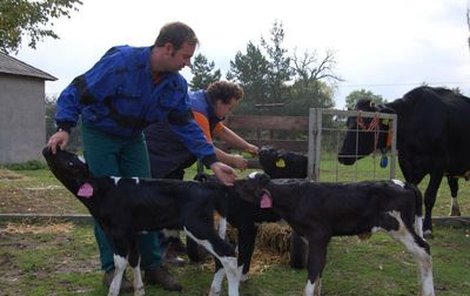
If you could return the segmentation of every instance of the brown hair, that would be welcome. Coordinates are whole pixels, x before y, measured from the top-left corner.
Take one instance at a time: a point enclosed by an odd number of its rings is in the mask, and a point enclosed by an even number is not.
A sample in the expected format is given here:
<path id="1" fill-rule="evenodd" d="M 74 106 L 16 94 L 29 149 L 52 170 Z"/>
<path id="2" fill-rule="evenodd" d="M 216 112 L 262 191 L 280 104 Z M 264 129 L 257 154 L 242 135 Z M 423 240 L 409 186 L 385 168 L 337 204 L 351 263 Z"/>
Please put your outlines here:
<path id="1" fill-rule="evenodd" d="M 165 25 L 161 28 L 158 36 L 156 40 L 154 45 L 158 47 L 164 46 L 167 43 L 171 43 L 176 50 L 180 49 L 183 45 L 183 44 L 187 42 L 193 44 L 199 44 L 199 41 L 195 33 L 192 28 L 185 24 L 181 22 L 173 22 Z"/>
<path id="2" fill-rule="evenodd" d="M 242 88 L 238 85 L 234 83 L 226 81 L 216 81 L 218 82 L 211 83 L 206 90 L 209 97 L 213 103 L 219 100 L 225 104 L 229 104 L 232 98 L 238 101 L 244 96 L 244 92 Z"/>

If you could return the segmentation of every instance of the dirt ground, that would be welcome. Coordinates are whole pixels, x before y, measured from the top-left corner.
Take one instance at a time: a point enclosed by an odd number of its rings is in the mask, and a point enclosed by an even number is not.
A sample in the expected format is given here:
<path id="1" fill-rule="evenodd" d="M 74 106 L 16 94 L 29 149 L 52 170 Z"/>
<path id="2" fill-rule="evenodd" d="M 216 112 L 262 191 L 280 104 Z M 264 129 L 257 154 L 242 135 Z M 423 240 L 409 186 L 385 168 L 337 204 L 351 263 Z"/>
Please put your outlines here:
<path id="1" fill-rule="evenodd" d="M 33 214 L 83 214 L 87 213 L 86 209 L 76 200 L 74 196 L 55 180 L 52 175 L 47 179 L 38 179 L 20 174 L 10 170 L 0 169 L 0 214 L 10 213 Z"/>

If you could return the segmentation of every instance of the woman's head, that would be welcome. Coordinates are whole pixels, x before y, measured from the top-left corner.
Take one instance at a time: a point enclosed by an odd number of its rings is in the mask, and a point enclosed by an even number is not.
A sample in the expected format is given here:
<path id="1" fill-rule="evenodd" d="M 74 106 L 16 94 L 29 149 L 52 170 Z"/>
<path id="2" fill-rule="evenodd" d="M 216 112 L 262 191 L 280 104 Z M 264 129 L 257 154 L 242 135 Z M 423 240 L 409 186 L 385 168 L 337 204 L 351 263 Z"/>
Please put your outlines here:
<path id="1" fill-rule="evenodd" d="M 210 99 L 213 104 L 216 115 L 221 118 L 229 114 L 242 98 L 244 96 L 244 92 L 242 88 L 238 85 L 234 83 L 226 81 L 218 81 L 209 85 L 206 91 Z"/>

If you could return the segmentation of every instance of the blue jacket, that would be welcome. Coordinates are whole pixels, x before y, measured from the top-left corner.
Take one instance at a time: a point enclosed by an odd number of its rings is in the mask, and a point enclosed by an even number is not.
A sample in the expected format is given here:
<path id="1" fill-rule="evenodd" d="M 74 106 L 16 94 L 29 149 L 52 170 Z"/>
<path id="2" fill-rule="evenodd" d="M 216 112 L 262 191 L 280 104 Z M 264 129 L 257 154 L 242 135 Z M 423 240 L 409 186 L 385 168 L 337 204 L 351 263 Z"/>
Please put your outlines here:
<path id="1" fill-rule="evenodd" d="M 77 124 L 80 116 L 83 124 L 120 137 L 133 137 L 141 134 L 144 128 L 155 122 L 166 122 L 187 148 L 207 165 L 212 164 L 216 160 L 213 147 L 205 139 L 197 124 L 192 118 L 191 110 L 188 104 L 187 83 L 179 73 L 164 72 L 157 83 L 153 78 L 150 63 L 151 47 L 140 47 L 118 46 L 112 48 L 87 72 L 76 78 L 72 82 L 60 95 L 58 99 L 55 119 L 58 127 L 69 129 Z"/>
<path id="2" fill-rule="evenodd" d="M 192 165 L 197 160 L 194 155 L 183 143 L 173 131 L 168 124 L 159 122 L 151 125 L 145 130 L 145 134 L 148 148 L 152 174 L 152 178 L 166 178 L 176 170 L 182 170 Z M 204 90 L 189 92 L 189 103 L 193 111 L 200 113 L 208 119 L 210 127 L 210 133 L 214 129 L 215 125 L 224 119 L 216 116 L 212 103 Z"/>

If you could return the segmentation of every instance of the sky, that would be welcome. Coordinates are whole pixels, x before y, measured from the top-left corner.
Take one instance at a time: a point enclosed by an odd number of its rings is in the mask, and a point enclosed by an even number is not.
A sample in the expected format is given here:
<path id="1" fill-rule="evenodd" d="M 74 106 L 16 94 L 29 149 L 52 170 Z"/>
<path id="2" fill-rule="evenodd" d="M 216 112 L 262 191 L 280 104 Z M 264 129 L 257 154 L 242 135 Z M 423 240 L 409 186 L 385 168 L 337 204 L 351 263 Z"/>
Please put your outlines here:
<path id="1" fill-rule="evenodd" d="M 261 36 L 268 40 L 275 21 L 281 22 L 285 32 L 283 44 L 290 54 L 316 53 L 321 60 L 327 51 L 335 52 L 336 63 L 334 73 L 345 80 L 335 85 L 335 108 L 343 110 L 345 97 L 353 91 L 363 89 L 368 90 L 388 101 L 393 101 L 412 89 L 424 83 L 434 86 L 458 87 L 465 95 L 470 96 L 470 50 L 468 44 L 470 33 L 466 18 L 467 0 L 300 0 L 283 1 L 243 0 L 232 1 L 198 0 L 159 1 L 150 0 L 84 0 L 78 12 L 72 12 L 70 19 L 64 18 L 54 21 L 53 29 L 61 38 L 56 40 L 49 38 L 37 44 L 36 50 L 22 46 L 15 57 L 58 78 L 55 82 L 46 82 L 46 96 L 56 96 L 77 76 L 88 70 L 109 48 L 116 45 L 149 46 L 153 43 L 161 26 L 172 21 L 183 21 L 194 29 L 200 41 L 196 54 L 201 53 L 214 63 L 224 76 L 237 52 L 245 53 L 248 41 L 260 46 Z M 187 79 L 191 79 L 191 72 L 187 69 L 181 72 Z"/>

